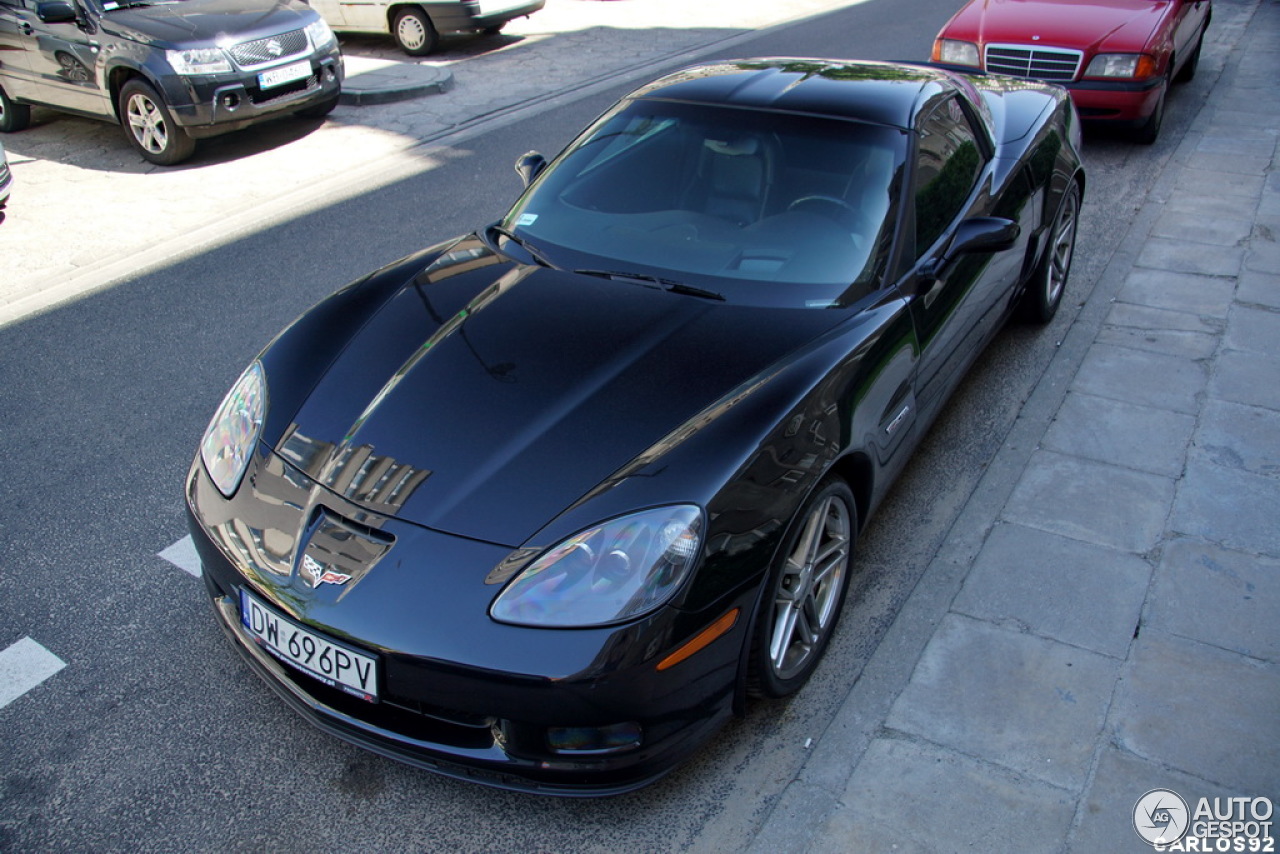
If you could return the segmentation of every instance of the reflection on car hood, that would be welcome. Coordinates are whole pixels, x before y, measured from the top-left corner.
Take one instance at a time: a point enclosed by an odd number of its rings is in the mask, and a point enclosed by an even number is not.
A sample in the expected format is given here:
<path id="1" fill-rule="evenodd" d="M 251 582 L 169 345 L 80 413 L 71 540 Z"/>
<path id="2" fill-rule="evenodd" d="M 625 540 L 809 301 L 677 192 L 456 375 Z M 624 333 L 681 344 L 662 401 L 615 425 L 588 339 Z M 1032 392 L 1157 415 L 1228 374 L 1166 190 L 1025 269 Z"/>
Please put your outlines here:
<path id="1" fill-rule="evenodd" d="M 581 496 L 713 402 L 845 318 L 842 311 L 762 309 L 710 301 L 638 285 L 511 263 L 483 251 L 473 240 L 468 263 L 429 268 L 391 298 L 353 338 L 304 403 L 276 447 L 289 460 L 331 488 L 364 505 L 441 531 L 510 546 L 520 545 Z"/>
<path id="2" fill-rule="evenodd" d="M 1140 50 L 1154 31 L 1168 4 L 1149 0 L 1087 0 L 1083 2 L 1063 2 L 1059 0 L 987 0 L 969 7 L 954 22 L 985 43 L 1029 44 L 1035 36 L 1040 36 L 1034 43 L 1050 47 L 1111 50 Z M 963 37 L 957 30 L 949 29 L 957 37 Z"/>
<path id="3" fill-rule="evenodd" d="M 171 49 L 211 46 L 230 40 L 238 43 L 303 28 L 317 17 L 304 6 L 292 0 L 181 0 L 148 6 L 124 7 L 107 12 L 103 18 L 103 28 L 109 33 L 138 42 Z"/>

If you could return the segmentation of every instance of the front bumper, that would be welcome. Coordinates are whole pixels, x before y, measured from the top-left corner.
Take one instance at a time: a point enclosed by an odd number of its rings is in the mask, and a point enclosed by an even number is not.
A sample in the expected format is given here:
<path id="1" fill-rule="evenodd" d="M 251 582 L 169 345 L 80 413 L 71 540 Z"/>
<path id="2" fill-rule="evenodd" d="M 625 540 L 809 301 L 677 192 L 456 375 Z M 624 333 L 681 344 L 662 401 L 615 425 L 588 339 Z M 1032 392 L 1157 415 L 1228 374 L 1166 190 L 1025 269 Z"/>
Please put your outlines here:
<path id="1" fill-rule="evenodd" d="M 336 49 L 329 53 L 310 57 L 312 72 L 309 77 L 277 88 L 263 90 L 258 85 L 258 75 L 240 72 L 216 75 L 187 77 L 169 76 L 163 80 L 166 97 L 175 120 L 193 138 L 205 138 L 239 130 L 284 114 L 296 112 L 339 96 L 344 73 L 342 58 Z"/>
<path id="2" fill-rule="evenodd" d="M 604 796 L 637 789 L 661 777 L 704 742 L 731 713 L 746 620 L 698 654 L 663 672 L 655 667 L 670 651 L 729 607 L 746 605 L 753 588 L 709 617 L 665 609 L 638 622 L 608 629 L 540 630 L 498 624 L 487 616 L 487 604 L 499 588 L 483 584 L 484 575 L 508 550 L 443 535 L 347 505 L 341 497 L 312 485 L 308 499 L 282 502 L 262 499 L 280 493 L 268 470 L 276 469 L 297 485 L 300 473 L 269 452 L 257 457 L 237 495 L 228 501 L 212 486 L 197 458 L 187 481 L 189 523 L 216 615 L 237 650 L 286 703 L 317 727 L 373 752 L 451 777 L 511 789 L 564 796 Z M 305 530 L 318 510 L 344 514 L 395 541 L 376 566 L 339 591 L 327 584 L 312 592 L 275 569 L 250 565 L 255 546 L 246 551 L 234 543 L 280 544 L 279 531 L 296 521 Z M 238 604 L 241 587 L 311 629 L 333 637 L 379 659 L 379 703 L 352 696 L 288 666 L 258 645 L 241 624 Z M 602 728 L 625 722 L 639 724 L 640 743 L 622 749 L 586 751 L 556 749 L 549 740 L 550 730 Z M 292 555 L 307 547 L 300 536 Z"/>
<path id="3" fill-rule="evenodd" d="M 1157 77 L 1150 80 L 1138 82 L 1120 81 L 1083 81 L 1065 85 L 1082 120 L 1090 121 L 1140 123 L 1149 118 L 1155 110 L 1165 83 L 1163 77 Z"/>

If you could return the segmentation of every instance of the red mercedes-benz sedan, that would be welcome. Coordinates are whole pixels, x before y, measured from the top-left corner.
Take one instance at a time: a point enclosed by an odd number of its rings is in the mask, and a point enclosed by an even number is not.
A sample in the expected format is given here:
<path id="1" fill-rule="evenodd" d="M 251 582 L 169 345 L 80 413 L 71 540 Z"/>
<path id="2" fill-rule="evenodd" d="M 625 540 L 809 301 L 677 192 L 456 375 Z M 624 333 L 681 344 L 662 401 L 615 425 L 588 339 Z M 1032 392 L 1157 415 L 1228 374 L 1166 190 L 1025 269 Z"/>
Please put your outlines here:
<path id="1" fill-rule="evenodd" d="M 1193 78 L 1211 15 L 1211 0 L 971 0 L 941 29 L 933 48 L 933 61 L 959 66 L 975 67 L 992 72 L 1059 83 L 1069 90 L 1082 119 L 1122 124 L 1133 128 L 1138 141 L 1150 144 L 1158 137 L 1170 84 Z"/>

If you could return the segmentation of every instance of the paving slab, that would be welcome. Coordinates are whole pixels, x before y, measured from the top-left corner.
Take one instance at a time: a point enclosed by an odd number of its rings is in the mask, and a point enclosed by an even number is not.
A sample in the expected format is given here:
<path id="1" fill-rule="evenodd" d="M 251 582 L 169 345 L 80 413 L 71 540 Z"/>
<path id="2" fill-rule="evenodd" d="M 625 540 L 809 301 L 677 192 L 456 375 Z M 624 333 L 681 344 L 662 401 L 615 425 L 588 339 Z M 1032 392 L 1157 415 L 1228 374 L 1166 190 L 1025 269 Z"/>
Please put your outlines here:
<path id="1" fill-rule="evenodd" d="M 1277 340 L 1280 340 L 1280 312 L 1258 307 L 1237 305 L 1231 310 L 1223 346 L 1235 350 L 1263 354 L 1275 353 Z"/>
<path id="2" fill-rule="evenodd" d="M 1116 745 L 1136 755 L 1232 789 L 1244 796 L 1280 797 L 1280 688 L 1280 667 L 1152 629 L 1143 631 L 1126 668 L 1110 719 Z"/>
<path id="3" fill-rule="evenodd" d="M 1126 656 L 1139 621 L 1151 577 L 1152 567 L 1141 557 L 1016 525 L 1002 524 L 994 527 L 953 605 L 952 611 L 1003 626 L 1120 659 Z"/>
<path id="4" fill-rule="evenodd" d="M 1232 247 L 1238 246 L 1250 236 L 1254 224 L 1251 218 L 1221 216 L 1209 218 L 1199 213 L 1169 210 L 1158 219 L 1152 231 L 1152 236 L 1183 241 Z M 1234 159 L 1233 155 L 1213 155 L 1221 158 Z M 1270 155 L 1265 159 L 1270 160 Z"/>
<path id="5" fill-rule="evenodd" d="M 1192 168 L 1210 172 L 1230 173 L 1254 176 L 1264 171 L 1270 163 L 1271 155 L 1261 150 L 1257 153 L 1241 151 L 1228 153 L 1197 150 L 1188 157 L 1188 165 Z"/>
<path id="6" fill-rule="evenodd" d="M 1181 474 L 1185 464 L 1186 448 L 1197 423 L 1192 415 L 1076 392 L 1070 392 L 1041 443 L 1043 448 L 1064 454 L 1174 478 Z"/>
<path id="7" fill-rule="evenodd" d="M 1220 345 L 1220 339 L 1211 333 L 1182 331 L 1178 330 L 1145 327 L 1138 325 L 1124 325 L 1117 323 L 1103 328 L 1097 337 L 1097 342 L 1125 348 L 1144 350 L 1195 361 L 1211 357 Z M 1138 312 L 1127 312 L 1131 317 Z"/>
<path id="8" fill-rule="evenodd" d="M 1072 820 L 1074 797 L 1065 791 L 930 744 L 883 738 L 872 743 L 842 796 L 843 809 L 836 812 L 821 832 L 820 841 L 808 850 L 813 854 L 846 854 L 852 852 L 1016 851 L 1026 854 L 1058 852 Z"/>
<path id="9" fill-rule="evenodd" d="M 1244 260 L 1244 269 L 1275 275 L 1280 275 L 1280 243 L 1268 241 L 1254 241 L 1251 245 Z"/>
<path id="10" fill-rule="evenodd" d="M 1119 302 L 1208 317 L 1225 318 L 1231 305 L 1235 286 L 1234 280 L 1229 278 L 1146 269 L 1134 269 L 1127 277 L 1118 297 Z M 1216 331 L 1210 328 L 1201 331 Z"/>
<path id="11" fill-rule="evenodd" d="M 1074 539 L 1143 555 L 1155 546 L 1163 530 L 1174 491 L 1173 481 L 1169 478 L 1044 450 L 1035 453 L 1014 490 L 1003 514 L 1004 519 Z"/>
<path id="12" fill-rule="evenodd" d="M 1180 192 L 1194 196 L 1233 197 L 1239 205 L 1256 204 L 1261 195 L 1265 179 L 1259 175 L 1247 175 L 1238 173 L 1206 170 L 1185 170 L 1179 179 L 1177 187 Z M 1252 128 L 1257 126 L 1255 112 L 1239 113 L 1239 125 Z"/>
<path id="13" fill-rule="evenodd" d="M 1227 401 L 1209 400 L 1203 411 L 1194 441 L 1195 451 L 1212 464 L 1280 478 L 1280 411 L 1243 405 Z"/>
<path id="14" fill-rule="evenodd" d="M 1141 350 L 1100 344 L 1092 347 L 1083 362 L 1072 385 L 1073 390 L 1179 412 L 1195 413 L 1208 380 L 1207 369 L 1201 361 Z"/>
<path id="15" fill-rule="evenodd" d="M 1280 376 L 1280 356 L 1275 355 L 1240 351 L 1225 351 L 1215 361 L 1214 375 L 1209 385 L 1209 395 L 1214 398 L 1280 410 L 1280 385 L 1275 379 Z"/>
<path id="16" fill-rule="evenodd" d="M 1092 652 L 951 613 L 944 620 L 920 660 L 911 679 L 890 712 L 885 725 L 1056 786 L 1079 791 L 1085 783 L 1097 738 L 1104 723 L 1121 662 Z"/>
<path id="17" fill-rule="evenodd" d="M 1202 798 L 1242 796 L 1240 792 L 1214 785 L 1196 777 L 1141 758 L 1113 746 L 1107 746 L 1100 756 L 1094 776 L 1082 802 L 1076 822 L 1068 839 L 1067 850 L 1073 854 L 1097 854 L 1102 851 L 1117 854 L 1152 854 L 1154 848 L 1139 836 L 1134 827 L 1134 809 L 1138 801 L 1145 793 L 1158 788 L 1171 790 L 1184 799 L 1194 815 L 1195 804 Z"/>
<path id="18" fill-rule="evenodd" d="M 1169 524 L 1174 531 L 1256 554 L 1280 554 L 1280 526 L 1275 509 L 1280 508 L 1280 479 L 1215 464 L 1193 455 L 1188 463 L 1185 476 L 1179 484 Z"/>
<path id="19" fill-rule="evenodd" d="M 1167 546 L 1162 556 L 1152 594 L 1152 603 L 1146 618 L 1147 625 L 1166 633 L 1193 640 L 1256 659 L 1280 664 L 1280 635 L 1275 631 L 1276 603 L 1280 601 L 1280 560 L 1226 549 L 1197 539 L 1179 539 Z"/>
<path id="20" fill-rule="evenodd" d="M 1240 273 L 1237 294 L 1237 298 L 1241 303 L 1264 306 L 1280 310 L 1280 277 L 1268 273 L 1246 269 Z"/>
<path id="21" fill-rule="evenodd" d="M 1138 266 L 1187 273 L 1195 273 L 1218 276 L 1234 276 L 1238 274 L 1246 250 L 1238 246 L 1224 247 L 1211 247 L 1207 244 L 1194 243 L 1164 238 L 1153 238 L 1144 244 L 1137 261 Z"/>

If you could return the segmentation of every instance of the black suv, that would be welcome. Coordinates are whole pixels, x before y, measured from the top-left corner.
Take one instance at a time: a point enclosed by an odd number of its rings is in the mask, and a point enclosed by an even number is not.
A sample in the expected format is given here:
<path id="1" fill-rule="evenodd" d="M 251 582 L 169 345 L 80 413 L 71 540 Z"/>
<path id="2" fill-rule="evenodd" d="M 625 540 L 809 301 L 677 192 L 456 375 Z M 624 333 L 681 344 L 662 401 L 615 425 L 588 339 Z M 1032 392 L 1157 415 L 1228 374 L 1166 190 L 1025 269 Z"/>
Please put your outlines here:
<path id="1" fill-rule="evenodd" d="M 21 130 L 30 122 L 30 105 L 43 105 L 69 113 L 121 123 L 131 144 L 149 161 L 166 166 L 191 156 L 197 139 L 223 134 L 284 114 L 323 117 L 337 105 L 343 73 L 341 54 L 332 30 L 312 9 L 297 0 L 0 0 L 0 133 Z"/>

